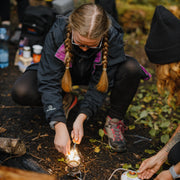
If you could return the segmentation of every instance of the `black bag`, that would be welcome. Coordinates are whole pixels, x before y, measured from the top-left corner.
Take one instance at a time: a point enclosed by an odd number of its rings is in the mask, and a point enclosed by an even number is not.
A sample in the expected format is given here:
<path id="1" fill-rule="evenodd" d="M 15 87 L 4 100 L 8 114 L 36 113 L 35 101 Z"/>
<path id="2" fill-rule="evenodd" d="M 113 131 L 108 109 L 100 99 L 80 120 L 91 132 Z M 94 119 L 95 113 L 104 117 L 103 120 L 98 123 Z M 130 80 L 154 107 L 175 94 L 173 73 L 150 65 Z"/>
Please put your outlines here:
<path id="1" fill-rule="evenodd" d="M 48 7 L 44 6 L 31 6 L 27 7 L 24 14 L 24 18 L 20 40 L 23 40 L 24 38 L 28 39 L 28 45 L 31 46 L 35 44 L 38 44 L 43 45 L 45 38 L 45 37 L 49 30 L 55 20 L 55 17 L 56 15 L 52 9 Z"/>

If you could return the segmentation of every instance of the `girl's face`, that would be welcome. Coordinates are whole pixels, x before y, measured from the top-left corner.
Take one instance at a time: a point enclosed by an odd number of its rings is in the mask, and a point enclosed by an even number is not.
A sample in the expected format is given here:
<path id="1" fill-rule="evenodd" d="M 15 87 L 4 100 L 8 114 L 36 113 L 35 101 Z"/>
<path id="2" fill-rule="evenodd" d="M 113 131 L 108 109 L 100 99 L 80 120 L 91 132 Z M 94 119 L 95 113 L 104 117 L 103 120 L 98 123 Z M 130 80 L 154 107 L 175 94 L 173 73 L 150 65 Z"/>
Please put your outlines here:
<path id="1" fill-rule="evenodd" d="M 81 36 L 77 31 L 73 31 L 72 34 L 72 44 L 77 46 L 84 51 L 86 51 L 91 48 L 94 49 L 100 48 L 102 44 L 102 39 L 100 38 L 95 39 L 91 39 Z"/>

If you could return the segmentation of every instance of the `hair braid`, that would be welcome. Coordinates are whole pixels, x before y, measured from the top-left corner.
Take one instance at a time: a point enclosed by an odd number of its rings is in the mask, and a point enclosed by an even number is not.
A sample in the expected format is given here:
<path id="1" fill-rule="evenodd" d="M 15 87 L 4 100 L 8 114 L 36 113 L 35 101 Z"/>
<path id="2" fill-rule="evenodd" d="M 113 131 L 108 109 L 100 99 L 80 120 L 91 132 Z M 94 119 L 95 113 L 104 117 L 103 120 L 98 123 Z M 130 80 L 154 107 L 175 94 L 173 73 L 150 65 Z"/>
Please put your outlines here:
<path id="1" fill-rule="evenodd" d="M 103 47 L 102 58 L 103 70 L 99 81 L 96 87 L 97 87 L 97 90 L 104 93 L 107 92 L 108 88 L 108 80 L 107 71 L 106 71 L 107 69 L 107 65 L 108 61 L 107 63 L 108 49 L 108 39 L 107 32 L 104 37 L 103 43 Z"/>
<path id="2" fill-rule="evenodd" d="M 61 85 L 63 90 L 66 92 L 71 92 L 72 90 L 72 82 L 71 75 L 69 69 L 70 63 L 72 59 L 71 46 L 71 29 L 70 25 L 67 25 L 67 30 L 65 44 L 65 52 L 66 50 L 65 58 L 65 62 L 64 60 L 65 66 L 65 70 L 64 74 L 62 78 L 62 85 Z"/>
<path id="3" fill-rule="evenodd" d="M 161 65 L 157 65 L 156 67 L 157 83 L 157 88 L 159 93 L 161 94 L 165 93 L 164 92 L 166 88 L 169 92 L 168 98 L 167 101 L 168 105 L 171 106 L 173 101 L 176 102 L 177 105 L 180 105 L 180 69 L 180 62 L 175 62 L 173 63 Z"/>

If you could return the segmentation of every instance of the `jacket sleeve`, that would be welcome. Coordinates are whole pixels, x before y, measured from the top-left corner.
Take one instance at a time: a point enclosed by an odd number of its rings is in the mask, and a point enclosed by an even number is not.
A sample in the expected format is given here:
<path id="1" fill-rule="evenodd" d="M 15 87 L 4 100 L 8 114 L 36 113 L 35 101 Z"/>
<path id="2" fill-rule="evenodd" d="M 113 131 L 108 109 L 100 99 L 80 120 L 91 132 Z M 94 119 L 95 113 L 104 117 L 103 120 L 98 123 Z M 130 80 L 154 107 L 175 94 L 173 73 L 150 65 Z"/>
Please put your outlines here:
<path id="1" fill-rule="evenodd" d="M 45 112 L 46 118 L 49 122 L 49 123 L 53 122 L 58 121 L 66 123 L 62 102 L 62 91 L 60 81 L 64 73 L 64 66 L 63 62 L 62 62 L 55 57 L 55 53 L 59 44 L 63 42 L 63 29 L 61 29 L 60 23 L 56 22 L 53 26 L 52 28 L 47 35 L 46 38 L 42 54 L 41 60 L 38 67 L 38 89 L 41 94 L 44 111 Z"/>
<path id="2" fill-rule="evenodd" d="M 112 88 L 113 87 L 115 74 L 120 63 L 126 60 L 124 52 L 123 43 L 123 34 L 122 29 L 119 29 L 112 27 L 109 32 L 109 45 L 108 58 L 107 75 L 108 73 L 109 88 L 107 93 L 102 93 L 98 91 L 97 92 L 96 85 L 98 84 L 102 71 L 102 66 L 96 67 L 95 72 L 92 76 L 87 93 L 86 92 L 85 97 L 81 104 L 80 109 L 80 113 L 84 113 L 85 114 L 89 117 L 94 116 L 97 111 L 99 107 L 101 107 L 108 93 Z"/>

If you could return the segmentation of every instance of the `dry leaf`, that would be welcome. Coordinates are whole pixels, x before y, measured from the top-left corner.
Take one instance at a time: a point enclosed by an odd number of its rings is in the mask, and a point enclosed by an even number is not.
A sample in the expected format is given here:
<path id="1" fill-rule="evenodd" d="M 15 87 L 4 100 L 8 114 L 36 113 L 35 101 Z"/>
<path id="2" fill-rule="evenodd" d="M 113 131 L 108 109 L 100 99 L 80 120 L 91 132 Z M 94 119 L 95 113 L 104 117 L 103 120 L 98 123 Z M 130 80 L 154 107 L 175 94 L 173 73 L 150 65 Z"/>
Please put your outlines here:
<path id="1" fill-rule="evenodd" d="M 30 134 L 34 131 L 32 129 L 30 130 L 25 130 L 24 128 L 23 132 L 26 133 Z"/>
<path id="2" fill-rule="evenodd" d="M 2 127 L 0 127 L 0 133 L 4 133 L 7 129 L 6 129 Z"/>
<path id="3" fill-rule="evenodd" d="M 94 150 L 94 152 L 99 153 L 100 151 L 100 149 L 98 145 Z"/>
<path id="4" fill-rule="evenodd" d="M 37 148 L 37 152 L 38 150 L 39 152 L 42 147 L 40 143 Z"/>

